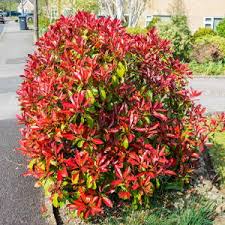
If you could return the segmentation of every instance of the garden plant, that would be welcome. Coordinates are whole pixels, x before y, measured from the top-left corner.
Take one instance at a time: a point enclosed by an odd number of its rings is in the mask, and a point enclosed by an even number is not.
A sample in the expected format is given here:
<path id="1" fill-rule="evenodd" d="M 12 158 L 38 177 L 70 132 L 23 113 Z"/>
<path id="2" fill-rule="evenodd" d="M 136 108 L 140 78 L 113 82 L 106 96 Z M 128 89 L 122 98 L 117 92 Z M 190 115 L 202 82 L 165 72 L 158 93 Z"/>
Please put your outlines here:
<path id="1" fill-rule="evenodd" d="M 186 65 L 174 58 L 168 41 L 160 38 L 154 28 L 145 35 L 136 35 L 128 34 L 119 20 L 108 18 L 98 18 L 90 13 L 80 12 L 76 16 L 68 17 L 62 17 L 56 21 L 36 44 L 36 50 L 29 58 L 23 77 L 23 81 L 18 91 L 21 113 L 17 118 L 24 126 L 21 130 L 22 137 L 19 150 L 29 158 L 28 170 L 26 174 L 34 176 L 37 180 L 35 187 L 42 186 L 56 208 L 66 205 L 72 210 L 76 210 L 77 215 L 85 218 L 103 213 L 106 207 L 115 207 L 119 204 L 132 204 L 135 208 L 146 203 L 160 185 L 165 187 L 168 182 L 179 182 L 184 184 L 188 181 L 197 160 L 207 141 L 209 133 L 217 127 L 217 120 L 213 119 L 209 121 L 205 115 L 205 109 L 200 105 L 196 104 L 194 100 L 200 93 L 188 88 L 188 83 L 191 73 Z M 224 119 L 224 115 L 217 115 L 219 119 Z"/>

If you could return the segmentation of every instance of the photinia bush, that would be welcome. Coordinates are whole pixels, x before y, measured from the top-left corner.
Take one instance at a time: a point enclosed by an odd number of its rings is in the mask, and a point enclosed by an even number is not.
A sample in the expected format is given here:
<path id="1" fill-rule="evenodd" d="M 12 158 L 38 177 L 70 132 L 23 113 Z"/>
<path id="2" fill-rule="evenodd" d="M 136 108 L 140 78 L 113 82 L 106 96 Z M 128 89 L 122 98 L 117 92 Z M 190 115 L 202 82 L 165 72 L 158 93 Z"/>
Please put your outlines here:
<path id="1" fill-rule="evenodd" d="M 76 16 L 66 18 L 62 16 L 37 43 L 37 48 L 34 54 L 29 56 L 22 83 L 18 91 L 22 113 L 18 117 L 19 121 L 26 126 L 21 130 L 22 138 L 19 150 L 30 158 L 27 174 L 37 178 L 36 187 L 43 186 L 46 194 L 50 196 L 54 206 L 59 207 L 65 204 L 85 218 L 102 213 L 105 207 L 113 207 L 113 203 L 120 201 L 128 201 L 135 205 L 144 204 L 147 198 L 153 195 L 155 189 L 160 185 L 166 185 L 165 181 L 169 179 L 185 181 L 191 172 L 193 165 L 207 139 L 209 125 L 215 127 L 216 119 L 209 124 L 204 114 L 205 110 L 199 105 L 195 104 L 193 98 L 199 95 L 198 91 L 188 90 L 187 85 L 191 73 L 186 66 L 173 58 L 168 41 L 160 39 L 153 28 L 147 35 L 128 35 L 119 21 L 108 18 L 97 18 L 93 15 L 80 11 Z"/>

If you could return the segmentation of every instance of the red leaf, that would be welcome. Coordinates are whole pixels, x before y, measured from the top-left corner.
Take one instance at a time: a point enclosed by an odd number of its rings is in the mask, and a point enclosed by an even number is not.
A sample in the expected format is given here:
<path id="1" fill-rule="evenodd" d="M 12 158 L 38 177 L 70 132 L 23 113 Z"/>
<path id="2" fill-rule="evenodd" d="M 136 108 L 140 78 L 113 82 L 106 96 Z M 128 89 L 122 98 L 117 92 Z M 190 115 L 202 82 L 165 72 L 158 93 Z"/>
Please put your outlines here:
<path id="1" fill-rule="evenodd" d="M 113 206 L 113 204 L 111 200 L 110 199 L 106 197 L 102 197 L 102 199 L 106 206 L 110 207 L 111 209 Z"/>
<path id="2" fill-rule="evenodd" d="M 153 113 L 153 117 L 154 116 L 159 119 L 163 121 L 166 121 L 167 119 L 168 118 L 164 115 L 160 113 L 157 113 L 155 110 Z"/>
<path id="3" fill-rule="evenodd" d="M 121 184 L 122 182 L 122 180 L 115 180 L 111 182 L 111 185 L 115 187 Z"/>
<path id="4" fill-rule="evenodd" d="M 67 177 L 68 175 L 66 168 L 65 166 L 62 170 L 57 171 L 57 179 L 58 181 L 62 181 L 63 177 Z"/>
<path id="5" fill-rule="evenodd" d="M 97 138 L 93 139 L 92 138 L 92 142 L 96 144 L 96 145 L 100 145 L 105 143 L 100 139 L 95 139 Z"/>
<path id="6" fill-rule="evenodd" d="M 118 193 L 119 197 L 120 198 L 126 200 L 126 199 L 130 199 L 131 195 L 129 192 L 123 191 L 121 191 Z"/>
<path id="7" fill-rule="evenodd" d="M 72 134 L 66 133 L 68 134 L 62 134 L 63 137 L 69 140 L 74 140 L 75 138 L 76 137 Z"/>
<path id="8" fill-rule="evenodd" d="M 169 170 L 165 170 L 164 173 L 164 174 L 174 176 L 178 175 L 173 171 Z"/>
<path id="9" fill-rule="evenodd" d="M 200 156 L 200 155 L 196 153 L 192 153 L 192 155 L 191 156 L 195 158 L 199 158 Z"/>

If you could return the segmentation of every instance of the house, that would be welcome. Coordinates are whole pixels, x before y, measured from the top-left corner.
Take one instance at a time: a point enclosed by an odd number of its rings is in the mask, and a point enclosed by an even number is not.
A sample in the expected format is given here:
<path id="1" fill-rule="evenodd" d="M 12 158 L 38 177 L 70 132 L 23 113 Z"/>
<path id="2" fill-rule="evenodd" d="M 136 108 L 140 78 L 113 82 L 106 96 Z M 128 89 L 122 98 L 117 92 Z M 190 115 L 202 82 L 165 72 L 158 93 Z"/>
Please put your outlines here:
<path id="1" fill-rule="evenodd" d="M 22 0 L 18 7 L 17 6 L 17 11 L 21 13 L 33 13 L 34 9 L 34 0 Z"/>
<path id="2" fill-rule="evenodd" d="M 145 26 L 155 17 L 159 17 L 160 19 L 165 21 L 170 20 L 171 15 L 178 9 L 182 11 L 186 15 L 188 19 L 189 26 L 192 32 L 194 32 L 200 27 L 207 27 L 215 29 L 217 25 L 225 16 L 225 0 L 148 0 L 152 2 L 147 6 L 140 17 L 138 24 L 140 26 Z"/>

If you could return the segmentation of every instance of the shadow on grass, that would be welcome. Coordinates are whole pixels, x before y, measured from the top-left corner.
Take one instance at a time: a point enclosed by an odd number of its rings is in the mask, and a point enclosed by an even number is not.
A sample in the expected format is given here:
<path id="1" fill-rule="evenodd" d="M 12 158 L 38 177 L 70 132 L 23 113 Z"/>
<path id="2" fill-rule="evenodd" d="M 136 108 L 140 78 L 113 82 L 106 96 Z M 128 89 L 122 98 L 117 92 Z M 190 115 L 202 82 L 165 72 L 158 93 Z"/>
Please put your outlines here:
<path id="1" fill-rule="evenodd" d="M 212 202 L 207 201 L 207 200 L 200 196 L 193 196 L 188 199 L 183 199 L 182 203 L 176 207 L 168 207 L 164 205 L 160 201 L 157 203 L 152 202 L 151 207 L 137 210 L 126 209 L 126 208 L 117 209 L 118 212 L 114 215 L 108 211 L 107 215 L 104 220 L 94 221 L 88 225 L 94 224 L 109 225 L 212 225 L 215 217 L 214 211 L 215 207 Z"/>

